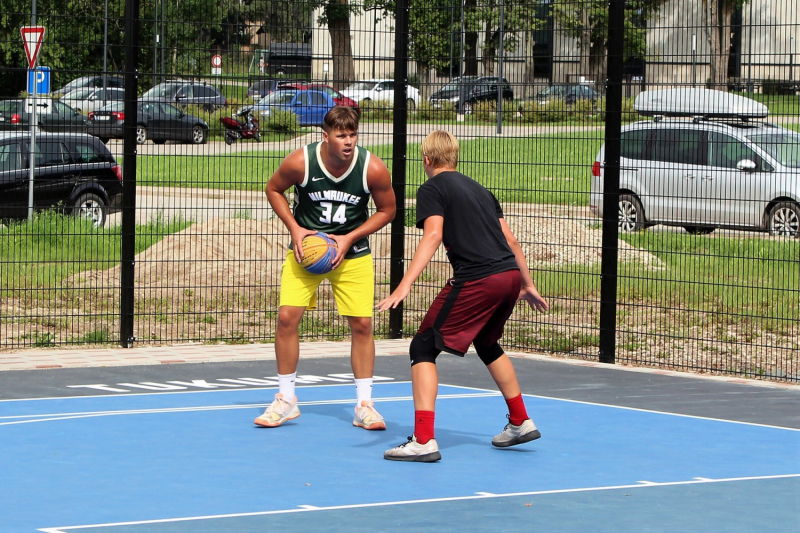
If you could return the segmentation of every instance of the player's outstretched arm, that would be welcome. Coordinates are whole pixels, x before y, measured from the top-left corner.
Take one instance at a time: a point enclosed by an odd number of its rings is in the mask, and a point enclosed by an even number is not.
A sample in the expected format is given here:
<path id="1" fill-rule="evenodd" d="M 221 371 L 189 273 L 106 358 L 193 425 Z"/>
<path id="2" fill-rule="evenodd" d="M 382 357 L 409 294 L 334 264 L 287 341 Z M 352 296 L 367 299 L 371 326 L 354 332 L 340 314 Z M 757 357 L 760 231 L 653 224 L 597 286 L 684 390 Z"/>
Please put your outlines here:
<path id="1" fill-rule="evenodd" d="M 422 239 L 403 278 L 396 289 L 376 306 L 379 311 L 383 311 L 396 307 L 407 297 L 414 282 L 426 267 L 441 244 L 443 231 L 443 216 L 432 216 L 425 219 Z"/>
<path id="2" fill-rule="evenodd" d="M 518 300 L 523 300 L 527 302 L 531 308 L 537 311 L 542 312 L 546 311 L 549 307 L 546 301 L 539 293 L 532 279 L 523 250 L 504 218 L 499 218 L 501 227 L 508 243 L 515 256 L 516 261 L 522 277 L 522 284 Z"/>
<path id="3" fill-rule="evenodd" d="M 293 243 L 295 257 L 298 262 L 302 260 L 302 240 L 306 236 L 317 232 L 299 226 L 294 217 L 285 194 L 287 190 L 296 184 L 302 182 L 305 170 L 303 149 L 298 149 L 287 156 L 269 180 L 265 188 L 265 193 L 272 208 L 290 232 Z"/>

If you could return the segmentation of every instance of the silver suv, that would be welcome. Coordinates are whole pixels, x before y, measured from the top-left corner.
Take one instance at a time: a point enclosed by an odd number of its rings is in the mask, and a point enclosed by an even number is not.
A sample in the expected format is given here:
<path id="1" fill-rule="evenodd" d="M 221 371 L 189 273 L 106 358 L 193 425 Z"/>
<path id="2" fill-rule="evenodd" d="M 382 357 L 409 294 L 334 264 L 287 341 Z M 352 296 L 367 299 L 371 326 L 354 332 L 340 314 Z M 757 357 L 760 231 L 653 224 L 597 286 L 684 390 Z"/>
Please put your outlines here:
<path id="1" fill-rule="evenodd" d="M 636 122 L 623 128 L 621 138 L 619 225 L 621 231 L 637 231 L 656 224 L 682 227 L 691 234 L 708 234 L 719 228 L 766 231 L 773 235 L 800 237 L 800 134 L 753 118 L 766 118 L 766 106 L 740 96 L 702 89 L 676 89 L 641 93 L 634 104 L 639 113 L 655 116 L 652 120 Z M 589 209 L 599 218 L 603 215 L 603 188 L 605 169 L 605 145 L 593 163 Z"/>

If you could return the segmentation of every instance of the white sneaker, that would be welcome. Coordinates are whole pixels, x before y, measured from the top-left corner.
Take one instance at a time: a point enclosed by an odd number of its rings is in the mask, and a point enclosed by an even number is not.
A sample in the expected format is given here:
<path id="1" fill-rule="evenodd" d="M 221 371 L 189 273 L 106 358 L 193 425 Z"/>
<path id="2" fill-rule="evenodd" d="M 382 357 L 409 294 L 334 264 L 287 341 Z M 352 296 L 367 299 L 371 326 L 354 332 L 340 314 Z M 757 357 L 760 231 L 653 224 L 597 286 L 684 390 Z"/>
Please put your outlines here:
<path id="1" fill-rule="evenodd" d="M 365 400 L 361 402 L 361 405 L 355 407 L 355 414 L 353 422 L 353 425 L 368 430 L 385 430 L 386 428 L 385 422 L 383 418 L 374 407 L 373 402 L 369 402 Z"/>
<path id="2" fill-rule="evenodd" d="M 300 416 L 300 411 L 297 405 L 297 398 L 295 397 L 293 403 L 284 399 L 281 393 L 276 393 L 275 399 L 265 412 L 254 420 L 255 425 L 266 427 L 276 427 L 280 425 L 285 421 L 294 419 Z"/>
<path id="3" fill-rule="evenodd" d="M 430 439 L 427 443 L 423 444 L 418 443 L 415 436 L 410 436 L 407 442 L 389 450 L 384 453 L 384 459 L 397 461 L 418 462 L 435 462 L 441 460 L 441 455 L 438 448 L 438 445 L 435 439 Z"/>
<path id="4" fill-rule="evenodd" d="M 499 447 L 507 447 L 536 440 L 542 436 L 531 419 L 529 418 L 517 427 L 509 422 L 501 433 L 493 438 L 492 445 Z"/>

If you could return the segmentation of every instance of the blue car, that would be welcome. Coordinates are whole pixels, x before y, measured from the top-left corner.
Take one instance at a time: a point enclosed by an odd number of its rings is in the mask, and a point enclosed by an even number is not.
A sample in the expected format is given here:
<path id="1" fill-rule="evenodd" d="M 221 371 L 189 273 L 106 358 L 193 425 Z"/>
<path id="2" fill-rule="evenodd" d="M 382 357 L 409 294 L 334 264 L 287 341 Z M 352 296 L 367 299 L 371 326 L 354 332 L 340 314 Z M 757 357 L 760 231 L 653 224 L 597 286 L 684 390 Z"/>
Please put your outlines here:
<path id="1" fill-rule="evenodd" d="M 333 108 L 336 104 L 332 97 L 320 90 L 306 89 L 279 89 L 265 96 L 253 107 L 253 111 L 261 117 L 262 124 L 266 124 L 269 120 L 272 113 L 278 109 L 294 113 L 297 117 L 299 126 L 322 126 L 324 117 L 329 110 Z"/>

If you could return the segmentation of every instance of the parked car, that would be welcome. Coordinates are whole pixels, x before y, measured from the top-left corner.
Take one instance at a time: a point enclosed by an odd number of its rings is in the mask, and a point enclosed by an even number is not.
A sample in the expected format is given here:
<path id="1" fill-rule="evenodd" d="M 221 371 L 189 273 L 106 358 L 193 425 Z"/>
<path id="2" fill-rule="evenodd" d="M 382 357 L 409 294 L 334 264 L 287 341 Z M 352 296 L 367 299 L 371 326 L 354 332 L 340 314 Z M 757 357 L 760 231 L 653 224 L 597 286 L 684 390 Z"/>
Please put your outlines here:
<path id="1" fill-rule="evenodd" d="M 117 208 L 122 192 L 122 170 L 107 147 L 97 139 L 87 134 L 39 133 L 36 137 L 36 152 L 33 186 L 34 209 L 41 210 L 55 207 L 65 213 L 89 218 L 96 227 L 104 226 L 108 214 Z M 29 197 L 30 134 L 26 131 L 0 133 L 0 220 L 23 220 L 27 217 Z"/>
<path id="2" fill-rule="evenodd" d="M 369 79 L 352 84 L 341 93 L 357 102 L 368 101 L 387 101 L 393 104 L 394 100 L 395 81 L 390 79 Z M 407 109 L 412 112 L 420 102 L 419 91 L 414 87 L 409 85 L 407 89 Z"/>
<path id="3" fill-rule="evenodd" d="M 641 92 L 633 105 L 640 113 L 656 117 L 624 126 L 621 135 L 619 225 L 620 231 L 637 231 L 656 224 L 682 227 L 692 234 L 708 234 L 719 228 L 766 231 L 773 235 L 800 237 L 800 133 L 761 121 L 768 113 L 766 106 L 738 95 L 712 90 L 689 88 Z M 590 209 L 598 217 L 603 217 L 603 196 L 606 167 L 603 145 L 592 168 Z"/>
<path id="4" fill-rule="evenodd" d="M 70 91 L 61 96 L 59 100 L 82 113 L 86 113 L 96 110 L 105 105 L 111 102 L 118 102 L 124 100 L 124 89 L 120 88 L 109 88 L 105 89 L 99 88 L 81 88 Z"/>
<path id="5" fill-rule="evenodd" d="M 560 100 L 564 101 L 566 105 L 570 106 L 581 100 L 589 100 L 595 105 L 600 95 L 595 89 L 585 84 L 561 84 L 550 86 L 538 93 L 535 100 L 540 105 L 547 105 L 555 100 Z"/>
<path id="6" fill-rule="evenodd" d="M 435 108 L 441 108 L 444 102 L 452 102 L 458 111 L 469 114 L 477 103 L 487 101 L 497 102 L 499 95 L 504 100 L 514 100 L 513 89 L 506 78 L 490 77 L 463 76 L 454 79 L 439 90 L 433 93 L 429 99 L 431 106 Z"/>
<path id="7" fill-rule="evenodd" d="M 86 133 L 87 118 L 76 110 L 59 100 L 45 97 L 36 97 L 37 121 L 40 130 L 54 132 L 75 132 Z M 31 120 L 34 100 L 32 97 L 25 99 L 0 100 L 0 131 L 15 131 L 28 129 Z"/>
<path id="8" fill-rule="evenodd" d="M 204 82 L 200 82 L 173 80 L 159 84 L 144 93 L 141 99 L 145 101 L 159 101 L 184 106 L 192 104 L 201 106 L 205 111 L 213 111 L 218 108 L 227 105 L 227 99 L 220 91 L 213 86 Z"/>
<path id="9" fill-rule="evenodd" d="M 336 105 L 351 107 L 356 108 L 360 115 L 359 103 L 347 96 L 329 85 L 316 83 L 312 84 L 302 84 L 291 82 L 279 82 L 278 88 L 285 89 L 310 89 L 322 91 L 329 95 L 334 101 Z"/>
<path id="10" fill-rule="evenodd" d="M 115 88 L 124 88 L 124 78 L 119 76 L 101 75 L 84 76 L 71 81 L 62 87 L 56 90 L 51 92 L 51 96 L 55 97 L 60 96 L 78 88 L 100 88 L 104 87 Z"/>
<path id="11" fill-rule="evenodd" d="M 247 97 L 257 101 L 278 88 L 279 81 L 274 79 L 262 79 L 254 82 L 249 86 L 246 95 Z"/>
<path id="12" fill-rule="evenodd" d="M 253 108 L 254 112 L 263 118 L 261 124 L 265 125 L 274 111 L 278 109 L 293 112 L 297 117 L 300 126 L 322 126 L 325 114 L 336 105 L 332 97 L 322 91 L 307 89 L 279 89 L 262 98 Z"/>
<path id="13" fill-rule="evenodd" d="M 207 142 L 209 127 L 206 121 L 199 117 L 186 113 L 182 110 L 172 105 L 160 102 L 138 101 L 137 106 L 136 142 L 143 145 L 148 139 L 152 139 L 155 144 L 163 144 L 168 140 L 187 141 L 193 144 L 202 144 Z M 88 133 L 100 138 L 104 143 L 113 138 L 123 139 L 123 129 L 125 118 L 123 102 L 114 102 L 96 111 L 89 113 L 88 122 Z"/>

